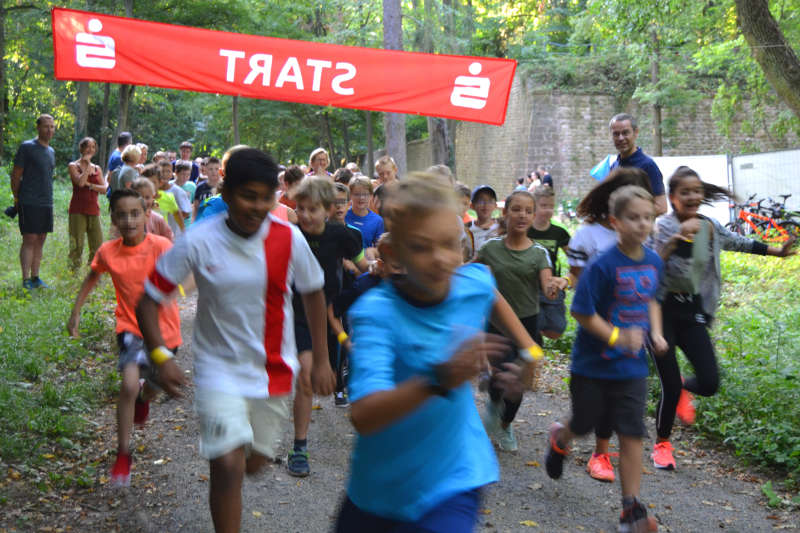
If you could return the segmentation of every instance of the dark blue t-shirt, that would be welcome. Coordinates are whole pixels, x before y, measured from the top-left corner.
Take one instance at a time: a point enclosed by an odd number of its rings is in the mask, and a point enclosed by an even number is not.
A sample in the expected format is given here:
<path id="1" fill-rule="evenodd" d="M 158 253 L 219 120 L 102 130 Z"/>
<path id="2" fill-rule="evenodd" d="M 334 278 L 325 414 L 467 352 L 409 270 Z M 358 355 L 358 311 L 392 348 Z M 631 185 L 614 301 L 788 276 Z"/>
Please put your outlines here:
<path id="1" fill-rule="evenodd" d="M 648 175 L 650 179 L 652 192 L 653 196 L 660 196 L 665 194 L 665 189 L 663 181 L 663 175 L 653 159 L 645 154 L 638 146 L 636 150 L 630 157 L 623 159 L 618 155 L 616 159 L 611 165 L 611 170 L 619 167 L 635 167 L 644 170 Z"/>
<path id="2" fill-rule="evenodd" d="M 643 328 L 648 336 L 650 330 L 648 304 L 655 296 L 663 270 L 663 261 L 654 251 L 643 247 L 645 254 L 641 261 L 635 261 L 621 252 L 618 247 L 614 246 L 591 261 L 582 274 L 575 292 L 571 308 L 572 312 L 589 316 L 596 314 L 621 329 L 636 326 Z M 579 326 L 575 342 L 573 346 L 571 372 L 589 378 L 623 380 L 648 376 L 648 365 L 644 348 L 635 354 L 620 347 L 609 347 L 606 343 Z"/>
<path id="3" fill-rule="evenodd" d="M 361 231 L 363 245 L 364 249 L 376 246 L 378 240 L 384 231 L 384 222 L 382 217 L 369 210 L 366 215 L 362 217 L 355 214 L 351 207 L 348 211 L 345 217 L 345 222 L 350 225 Z"/>
<path id="4" fill-rule="evenodd" d="M 35 138 L 21 143 L 14 158 L 14 165 L 23 169 L 18 196 L 20 204 L 41 207 L 53 207 L 53 174 L 55 166 L 55 153 L 52 147 L 43 145 Z"/>
<path id="5" fill-rule="evenodd" d="M 121 156 L 121 151 L 117 147 L 111 154 L 108 161 L 107 168 L 107 172 L 112 172 L 123 165 L 123 162 Z"/>

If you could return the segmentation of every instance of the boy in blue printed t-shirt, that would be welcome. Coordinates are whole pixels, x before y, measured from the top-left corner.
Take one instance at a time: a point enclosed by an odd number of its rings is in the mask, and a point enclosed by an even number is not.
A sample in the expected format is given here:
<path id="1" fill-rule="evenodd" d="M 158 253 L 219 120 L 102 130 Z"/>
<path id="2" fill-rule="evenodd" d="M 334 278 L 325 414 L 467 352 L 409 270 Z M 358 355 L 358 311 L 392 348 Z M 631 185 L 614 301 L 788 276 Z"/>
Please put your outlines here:
<path id="1" fill-rule="evenodd" d="M 370 260 L 375 259 L 377 242 L 380 237 L 384 232 L 384 222 L 381 216 L 369 210 L 369 204 L 373 191 L 372 185 L 369 179 L 365 177 L 354 177 L 349 184 L 352 206 L 345 216 L 345 222 L 361 231 L 366 258 Z"/>
<path id="2" fill-rule="evenodd" d="M 646 507 L 638 501 L 641 474 L 642 438 L 646 433 L 643 420 L 646 401 L 648 368 L 645 345 L 649 336 L 655 354 L 663 354 L 668 346 L 662 335 L 661 308 L 655 297 L 663 267 L 662 261 L 656 253 L 642 245 L 652 231 L 654 212 L 653 197 L 641 187 L 625 186 L 614 192 L 609 199 L 610 222 L 617 233 L 617 245 L 590 262 L 578 283 L 571 310 L 580 327 L 572 351 L 570 390 L 572 402 L 572 414 L 567 426 L 555 422 L 550 429 L 548 450 L 545 460 L 547 474 L 554 479 L 561 477 L 564 459 L 572 438 L 589 433 L 600 420 L 608 420 L 618 434 L 620 445 L 620 472 L 623 508 L 619 529 L 622 533 L 655 531 L 655 520 L 647 516 Z"/>

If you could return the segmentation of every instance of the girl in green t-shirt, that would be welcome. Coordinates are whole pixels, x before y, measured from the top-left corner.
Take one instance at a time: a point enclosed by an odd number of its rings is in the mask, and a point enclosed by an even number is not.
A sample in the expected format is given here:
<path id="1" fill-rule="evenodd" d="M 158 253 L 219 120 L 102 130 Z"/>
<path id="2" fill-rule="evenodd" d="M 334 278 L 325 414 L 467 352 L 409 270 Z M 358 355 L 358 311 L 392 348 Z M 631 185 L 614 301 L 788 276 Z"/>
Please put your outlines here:
<path id="1" fill-rule="evenodd" d="M 537 320 L 539 309 L 539 291 L 543 290 L 546 296 L 553 298 L 568 285 L 564 278 L 554 277 L 547 250 L 530 239 L 527 235 L 534 218 L 534 199 L 529 191 L 515 191 L 507 197 L 503 211 L 507 234 L 487 241 L 478 251 L 476 261 L 488 265 L 494 274 L 498 290 L 508 302 L 533 339 L 541 345 L 542 339 L 537 327 Z M 516 451 L 517 445 L 511 424 L 522 401 L 522 390 L 505 389 L 491 376 L 489 380 L 490 400 L 483 418 L 487 433 L 494 438 L 501 450 Z M 517 353 L 512 350 L 504 362 L 510 362 L 516 359 Z"/>

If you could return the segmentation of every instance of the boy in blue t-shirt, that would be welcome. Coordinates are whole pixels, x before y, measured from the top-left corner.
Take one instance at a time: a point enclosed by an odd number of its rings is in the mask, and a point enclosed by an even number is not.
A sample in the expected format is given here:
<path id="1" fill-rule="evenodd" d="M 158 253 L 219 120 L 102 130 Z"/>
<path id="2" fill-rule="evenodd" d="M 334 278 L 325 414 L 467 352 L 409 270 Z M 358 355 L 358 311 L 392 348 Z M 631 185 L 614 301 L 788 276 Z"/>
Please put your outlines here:
<path id="1" fill-rule="evenodd" d="M 648 334 L 656 355 L 665 353 L 667 346 L 662 334 L 661 308 L 655 297 L 663 269 L 663 262 L 656 253 L 642 245 L 652 230 L 654 211 L 653 196 L 639 186 L 625 186 L 614 192 L 609 199 L 610 221 L 618 236 L 617 246 L 600 255 L 588 265 L 577 286 L 571 310 L 580 327 L 572 351 L 570 390 L 572 402 L 572 415 L 566 426 L 556 422 L 551 426 L 545 463 L 548 475 L 554 479 L 560 478 L 571 439 L 590 432 L 600 420 L 608 420 L 618 434 L 620 445 L 620 465 L 623 511 L 620 518 L 620 531 L 654 531 L 655 522 L 638 499 L 641 474 L 642 438 L 647 433 L 643 421 L 646 402 L 648 367 L 645 346 Z"/>
<path id="2" fill-rule="evenodd" d="M 369 210 L 369 203 L 373 191 L 371 182 L 367 177 L 359 176 L 352 179 L 349 185 L 352 204 L 345 217 L 345 222 L 361 231 L 366 257 L 370 260 L 374 259 L 377 252 L 376 248 L 378 239 L 384 232 L 384 222 L 381 216 Z"/>

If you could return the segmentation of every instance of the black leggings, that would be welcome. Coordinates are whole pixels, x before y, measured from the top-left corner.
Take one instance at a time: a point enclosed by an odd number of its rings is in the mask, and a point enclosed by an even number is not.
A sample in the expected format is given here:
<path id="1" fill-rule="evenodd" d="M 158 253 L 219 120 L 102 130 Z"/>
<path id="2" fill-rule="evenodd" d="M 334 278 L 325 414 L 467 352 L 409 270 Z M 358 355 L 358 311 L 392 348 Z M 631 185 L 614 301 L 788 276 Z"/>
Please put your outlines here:
<path id="1" fill-rule="evenodd" d="M 676 409 L 682 388 L 701 396 L 712 396 L 717 392 L 719 385 L 719 372 L 714 350 L 708 331 L 709 318 L 703 311 L 698 295 L 680 295 L 670 292 L 662 305 L 663 323 L 663 333 L 669 347 L 667 353 L 660 357 L 654 357 L 662 389 L 662 393 L 656 413 L 656 426 L 658 438 L 666 439 L 670 436 L 675 417 Z M 676 346 L 681 349 L 694 368 L 696 375 L 682 382 L 676 355 Z"/>
<path id="2" fill-rule="evenodd" d="M 522 395 L 507 397 L 505 389 L 496 382 L 493 372 L 489 382 L 489 395 L 492 402 L 498 402 L 502 399 L 504 404 L 504 408 L 500 418 L 504 424 L 509 424 L 513 421 L 518 410 L 522 402 Z M 534 315 L 525 318 L 521 318 L 520 321 L 537 344 L 542 345 L 542 338 L 538 328 L 538 315 Z M 493 367 L 500 370 L 503 363 L 513 362 L 518 359 L 518 348 L 512 344 L 503 360 L 498 364 L 493 364 Z M 489 330 L 490 333 L 501 334 L 499 330 L 490 325 Z"/>

